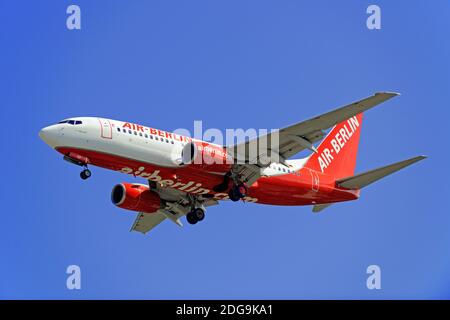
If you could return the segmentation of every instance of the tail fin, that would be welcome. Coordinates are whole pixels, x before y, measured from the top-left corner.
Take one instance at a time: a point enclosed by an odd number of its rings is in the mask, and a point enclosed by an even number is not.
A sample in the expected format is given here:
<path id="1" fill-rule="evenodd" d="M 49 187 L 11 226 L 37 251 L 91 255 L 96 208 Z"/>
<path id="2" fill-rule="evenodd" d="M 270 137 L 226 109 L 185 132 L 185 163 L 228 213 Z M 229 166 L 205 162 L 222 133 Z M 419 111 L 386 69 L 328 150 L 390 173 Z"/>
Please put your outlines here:
<path id="1" fill-rule="evenodd" d="M 341 178 L 351 176 L 354 174 L 360 134 L 363 114 L 361 113 L 336 125 L 324 139 L 317 149 L 317 152 L 311 155 L 305 166 L 316 171 L 332 176 L 338 179 Z"/>

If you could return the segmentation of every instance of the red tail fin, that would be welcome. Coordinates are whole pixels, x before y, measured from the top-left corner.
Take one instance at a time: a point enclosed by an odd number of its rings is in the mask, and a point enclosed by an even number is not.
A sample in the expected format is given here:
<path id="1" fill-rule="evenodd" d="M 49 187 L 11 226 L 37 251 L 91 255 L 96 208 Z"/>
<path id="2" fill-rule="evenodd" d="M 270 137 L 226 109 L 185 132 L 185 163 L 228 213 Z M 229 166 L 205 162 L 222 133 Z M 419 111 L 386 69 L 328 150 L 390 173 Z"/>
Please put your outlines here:
<path id="1" fill-rule="evenodd" d="M 341 178 L 354 175 L 354 171 L 356 164 L 356 160 L 358 147 L 363 114 L 362 113 L 336 125 L 324 139 L 317 149 L 318 152 L 313 154 L 308 160 L 305 166 L 309 168 L 337 178 Z"/>

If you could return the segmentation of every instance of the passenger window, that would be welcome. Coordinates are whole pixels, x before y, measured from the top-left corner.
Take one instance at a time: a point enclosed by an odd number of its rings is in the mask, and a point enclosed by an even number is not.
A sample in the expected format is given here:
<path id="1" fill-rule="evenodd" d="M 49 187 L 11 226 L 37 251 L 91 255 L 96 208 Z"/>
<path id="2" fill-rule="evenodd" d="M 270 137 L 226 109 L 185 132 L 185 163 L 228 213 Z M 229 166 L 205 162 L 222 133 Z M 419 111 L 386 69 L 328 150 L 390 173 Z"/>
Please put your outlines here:
<path id="1" fill-rule="evenodd" d="M 155 136 L 155 140 L 159 141 L 157 140 L 159 140 L 158 137 Z"/>
<path id="2" fill-rule="evenodd" d="M 139 134 L 141 138 L 143 136 L 144 135 L 140 132 Z"/>
<path id="3" fill-rule="evenodd" d="M 132 134 L 132 131 L 130 130 L 127 131 L 129 132 L 127 133 Z"/>
<path id="4" fill-rule="evenodd" d="M 137 133 L 138 132 L 134 131 L 134 135 L 137 135 Z"/>
<path id="5" fill-rule="evenodd" d="M 116 131 L 121 132 L 121 129 L 119 128 L 116 129 L 118 130 Z"/>
<path id="6" fill-rule="evenodd" d="M 145 138 L 148 138 L 148 136 L 149 135 L 145 134 Z"/>
<path id="7" fill-rule="evenodd" d="M 174 142 L 175 141 L 171 140 L 171 144 L 174 144 Z"/>
<path id="8" fill-rule="evenodd" d="M 169 141 L 170 140 L 166 139 L 166 143 L 169 143 Z"/>
<path id="9" fill-rule="evenodd" d="M 150 135 L 150 139 L 153 139 L 153 137 L 154 136 Z"/>

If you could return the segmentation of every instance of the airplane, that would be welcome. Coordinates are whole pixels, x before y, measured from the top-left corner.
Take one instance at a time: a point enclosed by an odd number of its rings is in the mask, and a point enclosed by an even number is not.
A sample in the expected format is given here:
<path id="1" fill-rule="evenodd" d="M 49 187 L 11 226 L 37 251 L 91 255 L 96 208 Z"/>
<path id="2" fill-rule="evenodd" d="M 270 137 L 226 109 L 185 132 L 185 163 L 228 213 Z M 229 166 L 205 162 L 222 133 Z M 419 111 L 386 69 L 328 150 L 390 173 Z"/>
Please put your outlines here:
<path id="1" fill-rule="evenodd" d="M 146 183 L 119 183 L 112 188 L 111 201 L 117 207 L 137 212 L 137 216 L 130 230 L 145 234 L 165 220 L 169 220 L 182 227 L 181 219 L 184 215 L 189 224 L 196 224 L 204 219 L 206 208 L 228 200 L 282 206 L 295 206 L 312 205 L 312 212 L 320 212 L 331 205 L 341 202 L 359 199 L 361 189 L 386 176 L 426 158 L 419 156 L 355 175 L 355 168 L 363 113 L 377 105 L 399 94 L 391 92 L 379 92 L 366 98 L 276 131 L 277 144 L 269 148 L 258 148 L 253 156 L 247 150 L 264 140 L 276 139 L 274 132 L 228 146 L 224 146 L 133 123 L 94 117 L 81 117 L 69 118 L 41 129 L 39 135 L 43 141 L 62 155 L 64 160 L 83 168 L 79 176 L 84 180 L 92 176 L 88 166 L 97 166 L 145 179 Z M 306 158 L 288 159 L 303 150 L 310 150 L 311 154 Z"/>

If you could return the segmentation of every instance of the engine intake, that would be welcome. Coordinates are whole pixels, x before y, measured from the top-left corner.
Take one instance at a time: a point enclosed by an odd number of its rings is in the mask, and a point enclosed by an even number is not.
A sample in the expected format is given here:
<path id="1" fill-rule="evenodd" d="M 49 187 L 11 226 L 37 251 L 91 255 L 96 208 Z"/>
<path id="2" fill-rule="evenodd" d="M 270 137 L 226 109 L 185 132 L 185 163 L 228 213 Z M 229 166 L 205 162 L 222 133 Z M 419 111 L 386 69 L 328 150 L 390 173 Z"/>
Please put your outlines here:
<path id="1" fill-rule="evenodd" d="M 114 186 L 111 193 L 111 200 L 113 204 L 123 209 L 134 211 L 150 213 L 157 211 L 161 206 L 161 200 L 158 194 L 150 190 L 148 186 L 140 184 L 121 183 Z"/>

